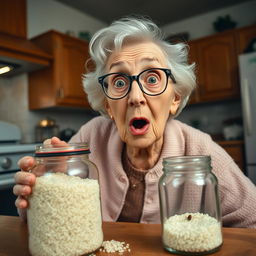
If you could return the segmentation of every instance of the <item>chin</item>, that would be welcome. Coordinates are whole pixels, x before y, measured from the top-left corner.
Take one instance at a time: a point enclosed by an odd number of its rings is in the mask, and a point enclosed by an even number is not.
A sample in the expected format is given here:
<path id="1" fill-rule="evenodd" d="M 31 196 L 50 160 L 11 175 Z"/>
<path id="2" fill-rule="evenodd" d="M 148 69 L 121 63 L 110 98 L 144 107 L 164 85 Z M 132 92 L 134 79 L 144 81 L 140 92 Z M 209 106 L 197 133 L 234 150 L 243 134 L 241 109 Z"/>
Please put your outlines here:
<path id="1" fill-rule="evenodd" d="M 154 140 L 152 140 L 148 138 L 146 138 L 138 137 L 134 139 L 130 139 L 126 141 L 126 144 L 130 147 L 140 148 L 142 149 L 147 148 L 153 145 L 156 141 Z"/>

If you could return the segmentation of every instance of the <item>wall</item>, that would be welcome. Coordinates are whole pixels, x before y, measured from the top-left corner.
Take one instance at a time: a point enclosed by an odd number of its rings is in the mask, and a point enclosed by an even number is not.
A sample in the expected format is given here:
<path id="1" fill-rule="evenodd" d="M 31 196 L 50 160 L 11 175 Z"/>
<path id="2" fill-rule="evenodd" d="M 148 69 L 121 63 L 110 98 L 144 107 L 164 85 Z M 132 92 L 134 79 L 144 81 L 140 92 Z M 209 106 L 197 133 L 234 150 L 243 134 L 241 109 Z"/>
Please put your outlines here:
<path id="1" fill-rule="evenodd" d="M 42 33 L 50 29 L 54 29 L 64 33 L 68 31 L 73 31 L 77 36 L 80 31 L 88 31 L 91 35 L 98 30 L 106 25 L 106 24 L 90 16 L 78 11 L 77 9 L 73 9 L 65 5 L 53 0 L 27 0 L 27 9 L 28 37 L 30 38 L 37 35 Z"/>
<path id="2" fill-rule="evenodd" d="M 256 23 L 256 0 L 252 1 L 246 1 L 245 3 L 239 4 L 229 7 L 207 13 L 193 17 L 177 22 L 170 24 L 165 25 L 162 30 L 167 36 L 178 33 L 185 32 L 189 32 L 189 39 L 194 39 L 202 37 L 216 33 L 212 24 L 219 16 L 223 16 L 230 15 L 231 19 L 237 22 L 237 27 L 242 27 Z"/>
<path id="3" fill-rule="evenodd" d="M 186 106 L 182 112 L 176 119 L 180 120 L 203 131 L 217 137 L 223 136 L 222 132 L 223 128 L 223 121 L 226 121 L 227 119 L 240 118 L 242 117 L 242 111 L 240 101 L 236 100 L 230 100 L 230 101 L 210 103 L 191 105 Z"/>
<path id="4" fill-rule="evenodd" d="M 26 143 L 30 143 L 34 141 L 34 130 L 36 125 L 40 119 L 47 117 L 55 119 L 60 126 L 61 129 L 70 128 L 78 130 L 81 125 L 93 117 L 95 113 L 91 111 L 73 109 L 67 110 L 50 110 L 28 111 L 28 90 L 27 73 L 19 76 L 9 79 L 0 78 L 0 120 L 11 122 L 16 124 L 22 129 L 22 141 Z M 105 24 L 87 15 L 83 14 L 76 10 L 67 7 L 59 2 L 51 0 L 28 0 L 28 37 L 30 38 L 34 36 L 50 29 L 55 29 L 64 32 L 71 29 L 76 34 L 81 30 L 93 33 L 100 28 L 105 26 Z M 172 31 L 172 33 L 187 31 L 190 33 L 191 38 L 202 37 L 213 33 L 211 23 L 217 16 L 229 14 L 238 22 L 239 26 L 244 26 L 255 22 L 255 18 L 256 1 L 252 1 L 246 3 L 195 17 L 179 22 L 167 25 L 163 29 L 166 33 Z M 241 115 L 241 108 L 239 102 L 231 102 L 227 103 L 217 103 L 201 106 L 192 106 L 185 109 L 178 119 L 182 120 L 190 124 L 193 120 L 201 120 L 203 125 L 201 128 L 207 132 L 218 133 L 222 128 L 222 121 L 233 112 L 235 116 Z M 211 119 L 207 118 L 211 112 Z"/>
<path id="5" fill-rule="evenodd" d="M 21 128 L 22 134 L 22 142 L 26 143 L 30 143 L 34 142 L 35 138 L 35 127 L 40 120 L 48 117 L 54 119 L 59 125 L 61 130 L 63 129 L 70 128 L 77 131 L 80 126 L 89 120 L 96 114 L 91 111 L 66 109 L 64 110 L 51 110 L 29 111 L 28 106 L 28 79 L 27 74 L 23 74 L 12 78 L 5 79 L 1 78 L 0 81 L 0 121 L 7 121 L 13 123 L 17 125 Z"/>

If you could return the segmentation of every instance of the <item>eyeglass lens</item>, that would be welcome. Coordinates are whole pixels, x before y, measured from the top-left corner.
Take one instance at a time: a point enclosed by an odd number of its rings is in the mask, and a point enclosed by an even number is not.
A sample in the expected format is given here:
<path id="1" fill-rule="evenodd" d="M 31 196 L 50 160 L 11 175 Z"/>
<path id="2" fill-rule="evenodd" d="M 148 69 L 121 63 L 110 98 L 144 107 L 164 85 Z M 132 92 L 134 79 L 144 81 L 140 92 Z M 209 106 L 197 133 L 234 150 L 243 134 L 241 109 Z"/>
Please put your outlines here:
<path id="1" fill-rule="evenodd" d="M 151 95 L 159 94 L 160 93 L 165 89 L 167 82 L 167 77 L 165 71 L 160 69 L 149 69 L 151 70 L 146 70 L 141 73 L 136 77 L 135 78 L 140 84 L 144 93 Z M 123 96 L 128 92 L 131 85 L 133 79 L 129 76 L 124 74 L 120 74 L 116 73 L 117 74 L 110 74 L 104 78 L 103 82 L 105 91 L 107 95 L 113 98 L 118 98 Z"/>

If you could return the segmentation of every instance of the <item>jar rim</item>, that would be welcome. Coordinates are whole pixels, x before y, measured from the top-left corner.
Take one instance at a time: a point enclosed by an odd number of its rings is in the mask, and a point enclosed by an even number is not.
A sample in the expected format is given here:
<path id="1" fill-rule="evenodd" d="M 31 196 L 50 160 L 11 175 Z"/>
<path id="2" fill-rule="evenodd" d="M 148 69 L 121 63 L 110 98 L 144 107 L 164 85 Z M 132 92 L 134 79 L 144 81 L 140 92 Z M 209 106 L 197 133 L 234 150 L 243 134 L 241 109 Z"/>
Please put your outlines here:
<path id="1" fill-rule="evenodd" d="M 57 144 L 53 145 L 49 144 L 44 144 L 36 146 L 35 157 L 44 157 L 61 156 L 76 155 L 85 154 L 89 154 L 90 152 L 90 150 L 87 143 L 68 143 L 67 145 L 63 145 L 63 143 L 61 144 Z"/>
<path id="2" fill-rule="evenodd" d="M 207 155 L 190 155 L 188 156 L 177 156 L 165 157 L 163 160 L 163 164 L 166 165 L 170 165 L 174 164 L 174 165 L 178 164 L 199 163 L 210 163 L 211 161 L 211 156 Z"/>

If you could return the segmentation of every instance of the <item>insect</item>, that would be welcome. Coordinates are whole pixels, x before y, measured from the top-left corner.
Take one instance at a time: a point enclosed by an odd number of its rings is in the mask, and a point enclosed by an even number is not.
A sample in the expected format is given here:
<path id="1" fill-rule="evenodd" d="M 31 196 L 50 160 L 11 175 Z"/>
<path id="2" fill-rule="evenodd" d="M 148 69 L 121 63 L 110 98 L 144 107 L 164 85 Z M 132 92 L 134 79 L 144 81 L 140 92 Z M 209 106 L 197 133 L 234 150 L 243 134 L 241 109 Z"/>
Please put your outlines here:
<path id="1" fill-rule="evenodd" d="M 192 218 L 192 215 L 188 215 L 187 219 L 189 222 Z"/>

